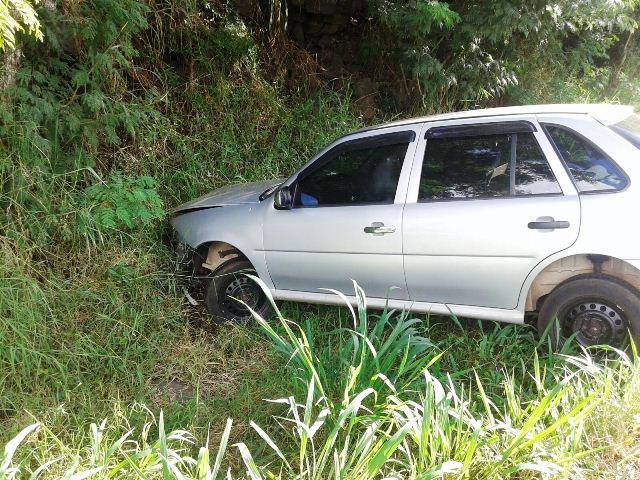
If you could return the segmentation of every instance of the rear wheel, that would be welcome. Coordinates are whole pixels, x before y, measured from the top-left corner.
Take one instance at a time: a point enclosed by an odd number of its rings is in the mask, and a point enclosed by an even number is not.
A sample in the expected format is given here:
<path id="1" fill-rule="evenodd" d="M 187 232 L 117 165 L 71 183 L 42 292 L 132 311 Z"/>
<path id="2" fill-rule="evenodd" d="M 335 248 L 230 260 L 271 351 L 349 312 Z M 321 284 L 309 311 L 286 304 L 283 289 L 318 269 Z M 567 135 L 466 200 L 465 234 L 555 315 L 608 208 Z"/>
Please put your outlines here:
<path id="1" fill-rule="evenodd" d="M 568 338 L 575 334 L 575 340 L 583 346 L 608 345 L 618 348 L 625 348 L 629 342 L 629 330 L 637 345 L 640 338 L 640 296 L 633 288 L 612 278 L 592 276 L 571 280 L 557 287 L 544 301 L 538 317 L 538 329 L 540 333 L 547 331 L 554 346 L 560 348 Z M 558 324 L 549 326 L 557 320 Z"/>
<path id="2" fill-rule="evenodd" d="M 246 274 L 257 275 L 251 263 L 246 260 L 239 259 L 226 262 L 214 272 L 208 280 L 206 285 L 205 300 L 207 309 L 215 321 L 221 323 L 230 322 L 240 324 L 248 324 L 253 318 L 252 314 L 248 307 L 264 318 L 269 316 L 271 312 L 271 304 L 261 288 L 253 279 L 249 278 Z"/>

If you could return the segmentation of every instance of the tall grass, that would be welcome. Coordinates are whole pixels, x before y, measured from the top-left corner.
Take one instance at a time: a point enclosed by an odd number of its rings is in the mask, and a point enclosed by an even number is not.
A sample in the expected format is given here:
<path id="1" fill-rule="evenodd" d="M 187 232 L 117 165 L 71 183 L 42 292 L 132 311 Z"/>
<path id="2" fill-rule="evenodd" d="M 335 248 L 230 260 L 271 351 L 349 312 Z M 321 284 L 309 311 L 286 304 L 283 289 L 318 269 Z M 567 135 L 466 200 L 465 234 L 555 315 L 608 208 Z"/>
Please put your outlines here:
<path id="1" fill-rule="evenodd" d="M 227 417 L 265 420 L 278 411 L 279 405 L 266 405 L 260 400 L 292 387 L 289 378 L 282 374 L 284 362 L 269 347 L 266 339 L 254 331 L 237 329 L 220 334 L 203 311 L 186 307 L 181 286 L 173 275 L 173 254 L 163 242 L 164 223 L 157 221 L 148 226 L 136 221 L 132 228 L 106 228 L 94 220 L 103 203 L 90 194 L 92 186 L 119 187 L 109 180 L 117 170 L 125 180 L 151 176 L 166 208 L 231 182 L 262 180 L 290 174 L 329 141 L 361 125 L 351 112 L 348 93 L 325 89 L 312 94 L 285 93 L 239 63 L 231 72 L 212 72 L 212 80 L 187 89 L 175 88 L 165 92 L 168 100 L 161 119 L 152 120 L 139 131 L 136 140 L 113 148 L 101 148 L 90 158 L 92 167 L 60 168 L 50 150 L 41 149 L 16 121 L 0 148 L 0 446 L 10 440 L 35 416 L 43 426 L 26 441 L 41 437 L 45 425 L 65 445 L 80 446 L 85 426 L 107 419 L 113 429 L 127 427 L 114 417 L 113 402 L 148 404 L 156 413 L 163 407 L 167 431 L 188 429 L 201 444 L 210 432 L 217 436 Z M 140 410 L 129 410 L 125 417 L 138 436 L 148 419 Z M 250 425 L 241 420 L 231 434 L 235 442 Z M 176 399 L 174 388 L 187 392 L 183 399 Z M 256 444 L 250 437 L 245 443 L 253 449 Z"/>
<path id="2" fill-rule="evenodd" d="M 616 419 L 621 433 L 637 439 L 640 416 L 640 363 L 636 350 L 628 353 L 613 350 L 595 357 L 585 350 L 569 355 L 531 350 L 530 370 L 523 377 L 516 367 L 503 371 L 502 381 L 496 384 L 481 379 L 482 374 L 473 370 L 469 375 L 439 369 L 451 354 L 443 343 L 428 341 L 416 320 L 403 313 L 385 311 L 373 316 L 367 314 L 364 293 L 356 284 L 357 309 L 348 308 L 350 326 L 341 325 L 326 332 L 315 331 L 311 322 L 291 323 L 277 308 L 274 322 L 256 318 L 263 332 L 288 362 L 290 374 L 297 379 L 295 389 L 267 402 L 279 406 L 280 412 L 265 425 L 250 421 L 253 448 L 242 438 L 230 443 L 232 420 L 225 422 L 215 448 L 209 438 L 196 450 L 196 438 L 181 428 L 168 432 L 161 411 L 157 419 L 148 408 L 137 404 L 123 410 L 118 406 L 111 419 L 91 424 L 88 432 L 76 432 L 71 441 L 59 437 L 43 422 L 28 426 L 6 445 L 0 464 L 0 478 L 12 478 L 19 473 L 37 478 L 216 478 L 297 478 L 301 479 L 438 478 L 595 478 L 606 458 L 617 458 L 617 465 L 607 467 L 607 474 L 623 476 L 638 471 L 638 446 L 609 443 L 614 433 L 604 423 Z M 138 411 L 148 418 L 138 432 L 128 424 L 127 417 Z"/>
<path id="3" fill-rule="evenodd" d="M 226 418 L 225 409 L 252 411 L 255 397 L 260 398 L 282 379 L 266 376 L 275 367 L 269 355 L 259 355 L 247 363 L 240 353 L 246 348 L 260 347 L 264 342 L 253 333 L 241 332 L 212 341 L 212 332 L 193 327 L 209 324 L 202 312 L 187 311 L 182 303 L 182 289 L 174 278 L 172 253 L 162 241 L 166 223 L 155 221 L 150 226 L 134 220 L 133 228 L 111 227 L 98 223 L 97 212 L 108 203 L 125 214 L 128 205 L 96 198 L 91 192 L 96 186 L 119 192 L 139 203 L 138 196 L 110 180 L 116 170 L 126 182 L 152 175 L 156 189 L 167 208 L 230 182 L 261 180 L 290 174 L 325 143 L 360 124 L 350 113 L 347 93 L 325 90 L 306 96 L 285 95 L 254 73 L 242 71 L 231 77 L 217 73 L 215 80 L 198 88 L 166 92 L 171 99 L 163 120 L 147 125 L 134 144 L 112 149 L 101 149 L 90 167 L 59 171 L 50 152 L 36 148 L 16 125 L 15 136 L 5 138 L 0 148 L 0 441 L 5 441 L 22 425 L 24 408 L 39 414 L 62 403 L 72 416 L 97 418 L 108 413 L 113 398 L 150 402 L 164 395 L 162 385 L 175 381 L 193 388 L 208 406 L 215 401 L 216 407 L 207 411 L 196 402 L 173 408 L 199 430 L 205 430 L 207 422 Z M 232 402 L 235 392 L 243 392 L 247 400 Z M 182 107 L 199 114 L 185 116 Z"/>

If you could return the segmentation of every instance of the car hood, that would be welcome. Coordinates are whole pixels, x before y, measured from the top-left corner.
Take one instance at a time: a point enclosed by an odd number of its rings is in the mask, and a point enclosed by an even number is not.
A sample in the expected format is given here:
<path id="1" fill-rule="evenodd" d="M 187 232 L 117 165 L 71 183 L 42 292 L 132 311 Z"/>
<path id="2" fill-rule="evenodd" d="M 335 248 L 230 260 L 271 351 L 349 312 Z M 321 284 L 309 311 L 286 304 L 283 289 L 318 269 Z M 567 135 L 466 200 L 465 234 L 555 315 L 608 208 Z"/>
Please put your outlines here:
<path id="1" fill-rule="evenodd" d="M 259 203 L 259 195 L 269 188 L 280 184 L 283 180 L 271 180 L 267 181 L 255 182 L 227 186 L 204 195 L 196 199 L 178 206 L 170 211 L 173 213 L 230 205 Z"/>

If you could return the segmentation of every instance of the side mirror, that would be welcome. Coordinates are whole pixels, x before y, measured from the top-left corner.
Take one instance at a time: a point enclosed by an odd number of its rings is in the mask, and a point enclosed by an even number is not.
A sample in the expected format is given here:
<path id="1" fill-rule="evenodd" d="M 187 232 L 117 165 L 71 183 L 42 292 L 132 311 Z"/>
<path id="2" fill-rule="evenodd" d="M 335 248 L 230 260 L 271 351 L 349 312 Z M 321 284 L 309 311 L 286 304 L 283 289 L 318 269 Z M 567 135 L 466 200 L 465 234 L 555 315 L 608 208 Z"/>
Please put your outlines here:
<path id="1" fill-rule="evenodd" d="M 293 200 L 290 187 L 286 186 L 283 186 L 276 191 L 274 197 L 274 208 L 280 210 L 288 210 L 292 208 L 293 204 Z"/>

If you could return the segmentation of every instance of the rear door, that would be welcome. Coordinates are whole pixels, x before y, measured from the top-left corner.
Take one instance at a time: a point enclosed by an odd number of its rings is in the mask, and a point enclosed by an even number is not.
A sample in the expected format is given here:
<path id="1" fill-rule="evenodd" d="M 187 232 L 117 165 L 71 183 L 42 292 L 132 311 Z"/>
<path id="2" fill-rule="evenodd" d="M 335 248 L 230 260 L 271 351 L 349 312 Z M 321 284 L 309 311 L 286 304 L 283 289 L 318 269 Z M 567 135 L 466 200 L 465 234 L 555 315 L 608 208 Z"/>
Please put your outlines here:
<path id="1" fill-rule="evenodd" d="M 499 117 L 492 120 L 457 122 L 435 122 L 427 124 L 416 154 L 403 221 L 403 247 L 406 279 L 411 299 L 417 301 L 512 309 L 516 308 L 521 287 L 527 275 L 541 260 L 572 245 L 577 238 L 580 225 L 580 201 L 572 182 L 534 117 Z"/>
<path id="2" fill-rule="evenodd" d="M 353 295 L 352 280 L 356 280 L 369 297 L 407 299 L 408 295 L 404 274 L 402 252 L 402 213 L 420 126 L 375 130 L 349 138 L 330 148 L 300 172 L 291 185 L 294 191 L 294 207 L 290 210 L 267 209 L 263 227 L 265 252 L 269 273 L 277 289 L 300 292 L 324 293 L 320 289 L 332 288 Z"/>

